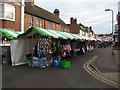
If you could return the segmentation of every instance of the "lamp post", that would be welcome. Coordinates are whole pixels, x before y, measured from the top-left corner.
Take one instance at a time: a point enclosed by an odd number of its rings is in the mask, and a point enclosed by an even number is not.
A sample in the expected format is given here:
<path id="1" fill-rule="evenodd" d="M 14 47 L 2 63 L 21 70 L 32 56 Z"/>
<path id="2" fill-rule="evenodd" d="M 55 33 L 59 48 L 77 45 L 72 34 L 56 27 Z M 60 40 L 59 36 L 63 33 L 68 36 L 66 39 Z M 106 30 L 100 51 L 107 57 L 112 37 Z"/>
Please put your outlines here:
<path id="1" fill-rule="evenodd" d="M 112 13 L 112 33 L 113 41 L 115 41 L 114 36 L 113 38 L 114 31 L 113 33 L 114 27 L 114 13 L 112 9 L 105 9 L 105 11 L 111 11 Z M 112 55 L 114 55 L 114 52 L 112 48 Z"/>

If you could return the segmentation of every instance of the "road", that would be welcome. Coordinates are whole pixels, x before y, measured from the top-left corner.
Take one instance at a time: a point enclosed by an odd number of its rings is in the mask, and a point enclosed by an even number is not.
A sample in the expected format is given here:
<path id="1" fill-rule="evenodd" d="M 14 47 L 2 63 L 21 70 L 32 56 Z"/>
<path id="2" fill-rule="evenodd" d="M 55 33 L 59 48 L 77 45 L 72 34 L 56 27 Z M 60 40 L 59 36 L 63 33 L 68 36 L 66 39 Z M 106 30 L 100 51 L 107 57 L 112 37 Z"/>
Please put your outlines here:
<path id="1" fill-rule="evenodd" d="M 49 67 L 45 69 L 37 68 L 28 67 L 24 65 L 25 66 L 18 66 L 14 67 L 7 65 L 3 65 L 2 68 L 2 84 L 3 88 L 115 88 L 102 82 L 98 80 L 85 71 L 85 69 L 83 67 L 84 64 L 89 60 L 95 56 L 100 56 L 98 55 L 102 54 L 104 48 L 97 48 L 92 51 L 83 55 L 79 55 L 71 59 L 72 63 L 71 68 L 69 69 L 65 69 L 58 67 Z"/>

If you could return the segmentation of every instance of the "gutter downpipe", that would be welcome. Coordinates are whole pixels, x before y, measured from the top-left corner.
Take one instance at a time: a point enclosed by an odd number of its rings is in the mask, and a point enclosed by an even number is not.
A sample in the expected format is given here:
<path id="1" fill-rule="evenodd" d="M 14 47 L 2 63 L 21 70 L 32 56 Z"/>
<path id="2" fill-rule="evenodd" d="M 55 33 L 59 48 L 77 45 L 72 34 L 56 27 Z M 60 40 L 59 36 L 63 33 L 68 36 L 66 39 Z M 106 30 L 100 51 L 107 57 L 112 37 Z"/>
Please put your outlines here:
<path id="1" fill-rule="evenodd" d="M 25 32 L 24 31 L 24 8 L 25 4 L 24 6 L 24 0 L 21 0 L 21 33 Z"/>

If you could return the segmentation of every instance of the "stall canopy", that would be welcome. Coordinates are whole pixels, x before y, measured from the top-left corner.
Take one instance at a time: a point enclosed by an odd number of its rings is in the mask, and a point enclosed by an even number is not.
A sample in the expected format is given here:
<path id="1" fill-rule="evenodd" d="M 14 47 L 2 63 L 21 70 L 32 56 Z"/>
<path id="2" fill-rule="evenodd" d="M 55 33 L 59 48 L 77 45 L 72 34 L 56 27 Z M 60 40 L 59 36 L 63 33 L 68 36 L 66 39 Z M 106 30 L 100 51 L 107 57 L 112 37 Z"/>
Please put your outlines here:
<path id="1" fill-rule="evenodd" d="M 68 33 L 67 32 L 63 32 L 54 30 L 49 30 L 41 28 L 36 27 L 32 27 L 30 28 L 24 33 L 20 35 L 20 36 L 25 35 L 25 36 L 30 35 L 32 35 L 36 33 L 40 34 L 42 36 L 53 38 L 65 39 L 69 39 L 73 40 L 74 38 L 76 40 L 85 39 L 80 36 L 80 35 Z M 19 37 L 19 36 L 18 36 L 18 37 Z"/>
<path id="2" fill-rule="evenodd" d="M 49 30 L 41 28 L 36 27 L 32 27 L 30 28 L 24 33 L 18 36 L 18 37 L 21 36 L 31 36 L 36 33 L 41 34 L 39 35 L 51 38 L 66 39 L 77 40 L 97 40 L 91 37 L 82 36 L 77 34 L 75 34 L 64 32 L 53 30 Z"/>
<path id="3" fill-rule="evenodd" d="M 85 36 L 80 36 L 86 40 L 92 40 L 90 38 Z"/>
<path id="4" fill-rule="evenodd" d="M 91 37 L 90 36 L 91 40 L 97 41 L 95 38 Z"/>
<path id="5" fill-rule="evenodd" d="M 13 31 L 9 30 L 0 30 L 0 33 L 6 37 L 6 38 L 13 39 L 18 39 L 18 37 L 16 36 L 20 35 L 20 32 Z"/>
<path id="6" fill-rule="evenodd" d="M 101 39 L 97 39 L 97 41 L 104 41 Z"/>

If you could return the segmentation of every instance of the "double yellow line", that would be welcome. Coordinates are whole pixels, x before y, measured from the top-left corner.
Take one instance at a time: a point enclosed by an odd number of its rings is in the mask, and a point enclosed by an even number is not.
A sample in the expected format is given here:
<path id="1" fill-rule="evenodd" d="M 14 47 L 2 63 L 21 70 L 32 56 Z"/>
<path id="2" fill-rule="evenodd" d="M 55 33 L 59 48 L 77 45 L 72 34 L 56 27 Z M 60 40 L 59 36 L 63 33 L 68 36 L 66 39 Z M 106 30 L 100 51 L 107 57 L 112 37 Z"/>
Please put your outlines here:
<path id="1" fill-rule="evenodd" d="M 94 70 L 90 69 L 90 65 L 92 64 L 93 65 L 94 60 L 99 56 L 94 56 L 94 57 L 84 64 L 84 66 L 83 66 L 86 71 L 91 75 L 97 79 L 103 82 L 112 86 L 116 88 L 119 88 L 120 86 L 117 84 L 115 84 L 111 82 L 107 79 L 103 77 L 100 75 L 101 73 L 94 65 L 94 67 L 97 71 L 97 72 Z"/>

